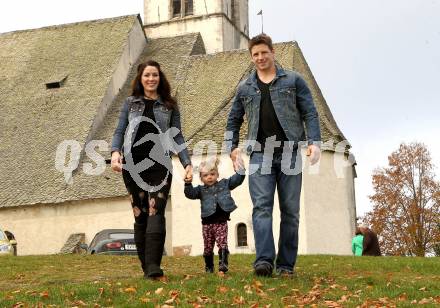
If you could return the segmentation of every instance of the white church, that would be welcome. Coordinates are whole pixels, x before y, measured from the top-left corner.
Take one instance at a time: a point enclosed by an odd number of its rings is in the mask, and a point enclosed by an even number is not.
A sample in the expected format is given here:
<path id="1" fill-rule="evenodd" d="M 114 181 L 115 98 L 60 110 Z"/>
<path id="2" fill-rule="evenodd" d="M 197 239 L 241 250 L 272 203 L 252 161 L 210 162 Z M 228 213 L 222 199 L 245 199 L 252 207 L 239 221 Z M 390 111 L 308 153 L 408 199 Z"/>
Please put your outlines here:
<path id="1" fill-rule="evenodd" d="M 181 108 L 183 134 L 189 142 L 194 166 L 201 160 L 201 149 L 221 158 L 220 177 L 230 177 L 233 171 L 229 156 L 224 151 L 223 140 L 227 118 L 238 83 L 250 73 L 252 66 L 247 48 L 249 34 L 248 0 L 144 0 L 144 23 L 139 15 L 125 16 L 4 33 L 0 34 L 0 115 L 0 152 L 4 160 L 0 167 L 0 177 L 3 188 L 0 192 L 0 228 L 12 232 L 18 241 L 18 255 L 59 253 L 71 234 L 83 234 L 87 244 L 99 230 L 114 228 L 132 228 L 134 220 L 129 199 L 120 174 L 112 172 L 109 163 L 111 139 L 116 126 L 122 101 L 128 94 L 138 64 L 151 58 L 161 63 Z M 276 58 L 280 66 L 300 72 L 309 85 L 319 114 L 323 140 L 321 161 L 311 168 L 304 156 L 299 249 L 299 254 L 351 254 L 351 239 L 354 233 L 356 215 L 354 181 L 356 176 L 355 163 L 349 144 L 338 127 L 297 42 L 275 43 Z M 165 247 L 167 255 L 201 255 L 203 250 L 199 202 L 186 199 L 183 193 L 183 170 L 178 159 L 173 157 L 174 176 L 166 210 L 167 234 Z M 238 207 L 231 215 L 228 238 L 230 253 L 254 253 L 252 207 L 247 180 L 232 193 Z M 276 200 L 273 218 L 274 234 L 279 231 L 279 211 Z M 63 164 L 59 161 L 60 148 L 67 140 L 70 144 Z M 241 135 L 245 140 L 247 126 L 244 122 Z M 195 174 L 195 185 L 199 177 Z"/>

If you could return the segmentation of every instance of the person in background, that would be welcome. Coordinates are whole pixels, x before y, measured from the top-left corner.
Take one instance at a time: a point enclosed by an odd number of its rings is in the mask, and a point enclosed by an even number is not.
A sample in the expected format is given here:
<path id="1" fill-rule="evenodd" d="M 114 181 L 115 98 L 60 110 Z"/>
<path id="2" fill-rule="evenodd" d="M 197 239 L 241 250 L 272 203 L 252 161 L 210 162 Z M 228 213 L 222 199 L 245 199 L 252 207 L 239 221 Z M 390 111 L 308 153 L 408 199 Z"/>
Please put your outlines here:
<path id="1" fill-rule="evenodd" d="M 355 235 L 352 240 L 352 251 L 355 256 L 362 256 L 363 248 L 363 240 L 364 236 L 362 234 L 359 227 L 356 227 L 356 230 Z"/>
<path id="2" fill-rule="evenodd" d="M 365 256 L 381 256 L 381 253 L 378 238 L 375 232 L 370 229 L 370 228 L 363 226 L 360 229 L 360 230 L 364 238 L 363 239 L 363 248 L 362 255 Z"/>

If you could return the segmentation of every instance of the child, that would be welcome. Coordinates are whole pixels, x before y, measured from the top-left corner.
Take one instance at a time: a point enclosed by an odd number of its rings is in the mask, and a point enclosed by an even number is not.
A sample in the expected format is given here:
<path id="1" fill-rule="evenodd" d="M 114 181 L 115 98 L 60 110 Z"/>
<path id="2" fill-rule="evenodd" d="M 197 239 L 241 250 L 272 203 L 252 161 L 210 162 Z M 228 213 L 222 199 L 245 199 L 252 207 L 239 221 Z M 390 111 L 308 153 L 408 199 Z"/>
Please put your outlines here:
<path id="1" fill-rule="evenodd" d="M 231 190 L 241 185 L 245 177 L 244 173 L 243 162 L 239 166 L 239 171 L 229 178 L 218 181 L 219 174 L 218 169 L 219 159 L 212 161 L 203 161 L 199 167 L 199 172 L 200 178 L 203 184 L 195 187 L 190 182 L 186 182 L 184 190 L 185 196 L 190 199 L 201 199 L 201 214 L 203 230 L 204 248 L 205 272 L 214 273 L 214 256 L 213 252 L 215 242 L 217 242 L 219 258 L 219 271 L 224 273 L 228 271 L 228 256 L 227 235 L 228 231 L 227 222 L 229 220 L 230 214 L 237 207 L 231 196 Z"/>

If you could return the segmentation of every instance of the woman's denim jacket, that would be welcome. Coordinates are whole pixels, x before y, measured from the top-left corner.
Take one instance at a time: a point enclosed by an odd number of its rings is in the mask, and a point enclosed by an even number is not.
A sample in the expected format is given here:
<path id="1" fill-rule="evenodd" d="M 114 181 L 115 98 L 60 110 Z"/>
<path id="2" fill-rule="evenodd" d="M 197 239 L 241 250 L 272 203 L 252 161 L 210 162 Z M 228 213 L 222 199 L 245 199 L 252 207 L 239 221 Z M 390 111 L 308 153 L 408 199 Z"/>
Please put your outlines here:
<path id="1" fill-rule="evenodd" d="M 314 104 L 311 92 L 303 78 L 297 72 L 285 70 L 279 66 L 276 66 L 276 75 L 270 86 L 270 95 L 277 118 L 289 141 L 297 142 L 305 140 L 304 123 L 307 131 L 307 140 L 308 144 L 319 144 L 321 140 L 319 117 Z M 257 83 L 257 72 L 254 70 L 249 77 L 241 82 L 232 103 L 232 108 L 229 115 L 226 128 L 227 132 L 232 132 L 232 143 L 228 140 L 231 146 L 231 150 L 237 147 L 239 142 L 239 132 L 245 113 L 248 121 L 247 152 L 249 155 L 255 150 L 255 146 L 259 125 L 261 92 Z"/>
<path id="2" fill-rule="evenodd" d="M 227 179 L 223 179 L 210 186 L 203 185 L 199 185 L 195 187 L 190 183 L 185 184 L 184 192 L 186 197 L 190 199 L 201 199 L 201 217 L 204 218 L 212 215 L 215 214 L 217 203 L 224 212 L 231 212 L 237 208 L 230 191 L 241 185 L 244 180 L 245 176 L 244 174 L 235 173 L 234 175 Z"/>
<path id="3" fill-rule="evenodd" d="M 160 140 L 165 151 L 165 156 L 170 156 L 170 152 L 177 153 L 182 164 L 185 167 L 191 163 L 185 141 L 181 131 L 181 124 L 180 113 L 177 109 L 173 110 L 167 109 L 160 97 L 154 103 L 153 110 L 155 121 L 160 130 Z M 130 153 L 138 129 L 141 122 L 145 107 L 143 100 L 139 97 L 129 96 L 124 102 L 120 113 L 118 125 L 114 133 L 112 143 L 112 147 L 111 151 L 124 151 L 124 155 Z"/>

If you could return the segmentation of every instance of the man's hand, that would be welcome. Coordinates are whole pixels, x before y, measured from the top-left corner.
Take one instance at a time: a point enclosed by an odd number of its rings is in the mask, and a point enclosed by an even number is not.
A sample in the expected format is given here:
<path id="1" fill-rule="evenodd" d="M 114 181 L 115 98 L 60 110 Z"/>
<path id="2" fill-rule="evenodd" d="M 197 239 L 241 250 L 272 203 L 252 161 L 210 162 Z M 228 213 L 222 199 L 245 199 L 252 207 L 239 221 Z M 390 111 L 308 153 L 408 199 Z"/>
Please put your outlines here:
<path id="1" fill-rule="evenodd" d="M 233 165 L 234 171 L 236 171 L 237 172 L 239 170 L 244 169 L 244 162 L 241 156 L 241 151 L 239 148 L 235 148 L 231 153 L 230 155 Z"/>
<path id="2" fill-rule="evenodd" d="M 312 144 L 308 146 L 306 155 L 309 156 L 311 166 L 317 163 L 319 161 L 320 157 L 320 148 L 317 146 Z"/>
<path id="3" fill-rule="evenodd" d="M 188 165 L 185 167 L 185 171 L 184 182 L 187 183 L 191 183 L 193 179 L 193 170 L 192 165 Z"/>
<path id="4" fill-rule="evenodd" d="M 112 153 L 111 158 L 111 167 L 113 171 L 117 172 L 121 172 L 122 170 L 122 157 L 120 153 L 121 152 L 116 151 Z"/>

